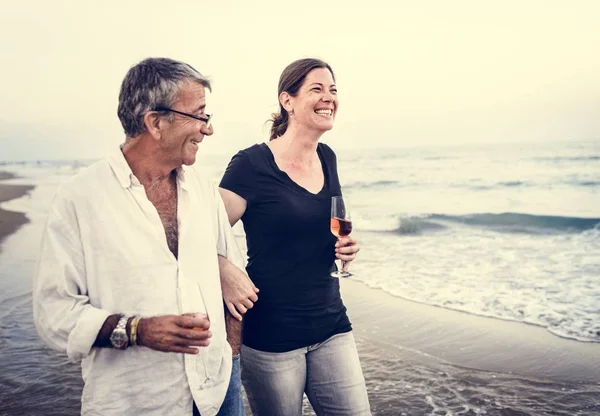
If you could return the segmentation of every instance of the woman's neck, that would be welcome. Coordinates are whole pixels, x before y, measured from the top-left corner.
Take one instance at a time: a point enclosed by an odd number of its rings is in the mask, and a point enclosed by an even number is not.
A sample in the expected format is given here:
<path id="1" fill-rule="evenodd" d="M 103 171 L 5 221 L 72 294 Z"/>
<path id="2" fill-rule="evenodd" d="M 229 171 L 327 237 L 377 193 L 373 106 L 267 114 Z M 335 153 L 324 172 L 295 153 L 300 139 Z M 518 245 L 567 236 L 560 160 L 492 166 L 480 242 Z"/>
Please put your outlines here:
<path id="1" fill-rule="evenodd" d="M 316 135 L 304 134 L 289 128 L 281 137 L 274 140 L 269 143 L 270 148 L 276 152 L 278 158 L 297 164 L 306 166 L 310 166 L 317 161 L 316 152 L 317 147 L 321 134 Z"/>

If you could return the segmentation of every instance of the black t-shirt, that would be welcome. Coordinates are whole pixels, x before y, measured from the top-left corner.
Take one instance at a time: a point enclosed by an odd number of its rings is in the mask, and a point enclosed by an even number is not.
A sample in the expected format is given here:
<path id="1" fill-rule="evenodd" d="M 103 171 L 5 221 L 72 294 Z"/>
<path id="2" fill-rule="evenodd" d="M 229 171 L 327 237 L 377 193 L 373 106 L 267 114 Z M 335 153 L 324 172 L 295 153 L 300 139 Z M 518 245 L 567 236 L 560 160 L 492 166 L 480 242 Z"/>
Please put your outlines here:
<path id="1" fill-rule="evenodd" d="M 267 352 L 284 352 L 322 342 L 333 335 L 351 331 L 351 325 L 340 295 L 339 280 L 328 275 L 334 266 L 336 237 L 331 234 L 330 227 L 331 196 L 341 195 L 335 153 L 325 144 L 318 144 L 317 152 L 321 162 L 325 179 L 323 188 L 318 194 L 314 194 L 297 184 L 284 172 L 279 169 L 270 149 L 264 142 L 239 152 L 232 158 L 219 186 L 237 194 L 247 200 L 247 208 L 241 219 L 246 233 L 248 253 L 247 273 L 260 290 L 258 302 L 245 315 L 243 327 L 243 343 L 249 347 Z"/>

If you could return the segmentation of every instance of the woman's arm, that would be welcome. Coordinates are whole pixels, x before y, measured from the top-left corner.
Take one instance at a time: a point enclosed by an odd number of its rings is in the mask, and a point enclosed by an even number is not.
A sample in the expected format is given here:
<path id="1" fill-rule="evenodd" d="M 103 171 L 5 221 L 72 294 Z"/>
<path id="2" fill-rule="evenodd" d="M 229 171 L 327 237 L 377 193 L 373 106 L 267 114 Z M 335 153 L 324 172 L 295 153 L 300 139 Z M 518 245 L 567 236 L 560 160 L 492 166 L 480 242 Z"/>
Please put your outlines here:
<path id="1" fill-rule="evenodd" d="M 233 192 L 223 188 L 219 188 L 220 194 L 225 206 L 230 224 L 232 227 L 243 215 L 247 207 L 247 201 L 243 198 L 237 194 Z"/>
<path id="2" fill-rule="evenodd" d="M 220 255 L 219 262 L 221 281 L 223 296 L 226 305 L 231 314 L 237 319 L 241 321 L 243 316 L 253 305 L 258 299 L 258 290 L 250 279 L 242 270 L 244 268 L 243 264 L 237 266 L 226 258 Z M 219 191 L 225 207 L 230 225 L 232 226 L 241 218 L 245 211 L 247 206 L 246 200 L 233 192 L 219 187 Z"/>

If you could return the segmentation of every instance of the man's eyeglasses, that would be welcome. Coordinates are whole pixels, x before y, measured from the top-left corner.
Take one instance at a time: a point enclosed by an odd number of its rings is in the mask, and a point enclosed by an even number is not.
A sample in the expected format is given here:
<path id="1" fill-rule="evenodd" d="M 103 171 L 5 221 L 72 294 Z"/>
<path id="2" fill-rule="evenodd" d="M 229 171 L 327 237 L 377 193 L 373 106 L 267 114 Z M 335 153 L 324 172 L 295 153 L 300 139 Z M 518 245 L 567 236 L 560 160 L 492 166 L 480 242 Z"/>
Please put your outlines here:
<path id="1" fill-rule="evenodd" d="M 205 123 L 207 128 L 210 128 L 211 124 L 211 119 L 213 115 L 211 114 L 206 114 L 206 117 L 203 117 L 194 115 L 176 110 L 166 107 L 158 107 L 153 109 L 153 111 L 158 111 L 171 112 L 175 113 L 195 119 L 201 121 Z"/>

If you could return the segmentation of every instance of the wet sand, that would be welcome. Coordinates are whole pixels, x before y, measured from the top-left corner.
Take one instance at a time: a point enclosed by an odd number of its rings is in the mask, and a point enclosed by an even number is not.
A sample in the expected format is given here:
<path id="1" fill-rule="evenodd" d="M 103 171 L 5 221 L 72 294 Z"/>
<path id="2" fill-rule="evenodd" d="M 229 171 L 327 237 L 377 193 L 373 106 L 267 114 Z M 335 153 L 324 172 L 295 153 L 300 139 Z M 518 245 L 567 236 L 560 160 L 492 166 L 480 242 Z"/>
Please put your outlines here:
<path id="1" fill-rule="evenodd" d="M 541 327 L 473 315 L 409 301 L 390 295 L 381 290 L 370 288 L 360 282 L 347 279 L 341 282 L 341 290 L 353 327 L 373 413 L 379 415 L 473 415 L 477 414 L 498 415 L 600 415 L 600 344 L 580 342 L 556 337 Z M 314 415 L 306 406 L 304 415 Z"/>
<path id="2" fill-rule="evenodd" d="M 472 315 L 408 301 L 371 288 L 356 280 L 346 279 L 341 281 L 342 294 L 351 319 L 374 415 L 528 415 L 600 415 L 600 344 L 585 343 L 559 338 L 539 327 Z M 16 234 L 6 250 L 0 277 L 3 284 L 0 300 L 0 316 L 12 318 L 0 320 L 0 354 L 3 363 L 0 374 L 0 414 L 40 415 L 79 414 L 82 383 L 79 364 L 68 363 L 66 358 L 45 347 L 38 338 L 31 320 L 30 280 L 34 258 L 24 258 L 22 247 L 30 245 L 32 236 L 41 234 L 41 225 L 33 222 Z M 0 210 L 0 240 L 28 221 L 25 215 Z M 30 191 L 33 187 L 4 184 L 0 181 L 0 202 L 16 198 Z M 307 403 L 302 414 L 314 415 Z M 60 398 L 60 407 L 56 406 L 56 397 Z"/>
<path id="3" fill-rule="evenodd" d="M 20 227 L 29 221 L 24 213 L 8 211 L 0 208 L 0 243 L 7 236 L 15 232 Z M 34 186 L 22 185 L 14 185 L 6 184 L 1 181 L 14 178 L 15 176 L 7 172 L 0 172 L 0 204 L 1 203 L 20 197 L 26 194 L 34 188 Z"/>
<path id="4" fill-rule="evenodd" d="M 476 370 L 516 374 L 520 376 L 600 383 L 600 344 L 579 342 L 554 336 L 544 328 L 516 322 L 483 317 L 409 301 L 388 294 L 381 290 L 369 288 L 363 283 L 346 279 L 341 282 L 342 295 L 352 321 L 356 337 L 365 341 L 372 339 L 387 350 L 412 350 L 451 364 Z"/>
<path id="5" fill-rule="evenodd" d="M 351 278 L 341 280 L 341 292 L 351 320 L 372 409 L 373 415 L 472 415 L 479 414 L 508 416 L 545 415 L 600 415 L 600 344 L 579 342 L 554 336 L 544 328 L 521 323 L 484 317 L 405 300 Z M 237 223 L 234 228 L 240 248 L 246 250 L 242 229 Z M 302 415 L 315 415 L 305 398 Z"/>

